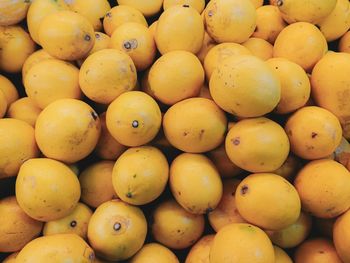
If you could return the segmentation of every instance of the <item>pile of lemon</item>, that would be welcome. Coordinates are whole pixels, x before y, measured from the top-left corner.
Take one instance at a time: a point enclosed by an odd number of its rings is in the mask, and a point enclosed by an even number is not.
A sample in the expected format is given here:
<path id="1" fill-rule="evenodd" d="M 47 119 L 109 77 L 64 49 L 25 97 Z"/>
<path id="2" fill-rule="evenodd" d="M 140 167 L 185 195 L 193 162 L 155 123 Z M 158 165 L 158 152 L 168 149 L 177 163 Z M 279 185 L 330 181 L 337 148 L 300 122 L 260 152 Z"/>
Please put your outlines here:
<path id="1" fill-rule="evenodd" d="M 13 189 L 14 195 L 0 194 L 0 254 L 7 258 L 2 262 L 37 263 L 129 262 L 134 263 L 350 263 L 350 50 L 350 4 L 348 0 L 247 0 L 1 0 L 0 8 L 0 185 Z M 329 43 L 337 47 L 329 51 Z"/>

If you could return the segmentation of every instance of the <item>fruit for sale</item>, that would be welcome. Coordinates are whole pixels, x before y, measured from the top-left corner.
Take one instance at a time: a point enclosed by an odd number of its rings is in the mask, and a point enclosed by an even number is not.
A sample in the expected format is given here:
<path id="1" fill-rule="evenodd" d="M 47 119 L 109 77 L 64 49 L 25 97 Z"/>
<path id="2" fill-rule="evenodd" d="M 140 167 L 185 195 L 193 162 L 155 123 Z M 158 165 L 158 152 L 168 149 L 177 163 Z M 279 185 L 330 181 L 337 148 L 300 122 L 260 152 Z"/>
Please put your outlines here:
<path id="1" fill-rule="evenodd" d="M 329 52 L 315 67 L 312 73 L 311 80 L 313 97 L 318 105 L 330 111 L 339 118 L 344 130 L 344 137 L 349 138 L 350 130 L 349 119 L 350 121 L 350 105 L 348 102 L 350 91 L 349 87 L 350 77 L 348 73 L 350 68 L 350 54 L 344 53 Z M 332 88 L 330 89 L 330 84 Z"/>
<path id="2" fill-rule="evenodd" d="M 230 129 L 226 137 L 225 147 L 228 156 L 233 163 L 243 169 L 252 172 L 269 172 L 278 169 L 286 160 L 288 156 L 290 147 L 288 137 L 282 127 L 277 123 L 266 118 L 261 117 L 241 120 Z"/>
<path id="3" fill-rule="evenodd" d="M 205 1 L 203 0 L 164 0 L 163 5 L 164 10 L 176 5 L 188 5 L 193 8 L 197 10 L 201 14 L 205 7 Z"/>
<path id="4" fill-rule="evenodd" d="M 200 262 L 203 263 L 209 263 L 210 249 L 214 240 L 215 235 L 207 235 L 203 237 L 191 248 L 191 249 L 186 258 L 186 259 L 185 263 L 196 263 Z"/>
<path id="5" fill-rule="evenodd" d="M 109 4 L 108 0 L 73 0 L 69 1 L 65 0 L 65 1 L 69 6 L 71 10 L 83 16 L 88 19 L 89 23 L 90 22 L 96 32 L 97 31 L 102 30 L 102 20 L 106 14 L 111 8 L 110 4 Z"/>
<path id="6" fill-rule="evenodd" d="M 220 202 L 216 208 L 211 212 L 208 215 L 209 222 L 212 228 L 217 232 L 225 226 L 232 223 L 244 223 L 246 222 L 239 213 L 237 209 L 235 198 L 235 193 L 237 188 L 241 181 L 236 179 L 228 179 L 223 181 L 223 193 Z"/>
<path id="7" fill-rule="evenodd" d="M 18 0 L 5 0 L 1 2 L 0 7 L 0 26 L 6 26 L 18 24 L 21 21 L 26 17 L 28 9 L 31 3 L 31 1 Z"/>
<path id="8" fill-rule="evenodd" d="M 95 40 L 95 36 L 93 27 L 87 19 L 81 15 L 78 14 L 71 11 L 60 11 L 44 18 L 39 28 L 39 38 L 41 46 L 52 56 L 64 60 L 76 60 L 84 57 L 93 47 Z"/>
<path id="9" fill-rule="evenodd" d="M 139 23 L 143 25 L 148 26 L 147 22 L 145 18 L 140 11 L 133 7 L 125 5 L 119 5 L 121 6 L 116 6 L 111 9 L 105 16 L 103 23 L 104 31 L 105 31 L 107 35 L 112 36 L 114 30 L 124 23 L 131 22 Z"/>
<path id="10" fill-rule="evenodd" d="M 331 241 L 321 238 L 311 239 L 306 241 L 298 247 L 295 253 L 294 258 L 294 263 L 311 263 L 315 262 L 324 263 L 330 262 L 335 263 L 341 263 L 343 262 L 338 255 Z"/>
<path id="11" fill-rule="evenodd" d="M 80 69 L 79 78 L 79 83 L 83 93 L 93 101 L 104 104 L 109 104 L 120 95 L 135 88 L 137 78 L 137 74 L 135 66 L 132 60 L 128 55 L 121 51 L 112 49 L 103 49 L 92 54 L 85 60 Z"/>
<path id="12" fill-rule="evenodd" d="M 80 173 L 79 178 L 81 189 L 81 199 L 83 202 L 91 207 L 96 208 L 103 203 L 113 199 L 116 195 L 112 183 L 112 174 L 114 162 L 110 161 L 100 161 L 90 165 Z"/>
<path id="13" fill-rule="evenodd" d="M 326 0 L 322 1 L 312 0 L 306 2 L 302 0 L 280 0 L 276 2 L 276 4 L 281 12 L 286 16 L 289 22 L 303 22 L 316 23 L 330 14 L 336 6 L 337 0 Z"/>
<path id="14" fill-rule="evenodd" d="M 245 47 L 239 44 L 235 43 L 222 43 L 217 45 L 216 45 L 209 51 L 205 57 L 204 62 L 204 67 L 206 75 L 207 80 L 210 80 L 212 74 L 215 69 L 222 64 L 225 59 L 233 57 L 236 57 L 240 55 L 251 55 L 251 52 Z"/>
<path id="15" fill-rule="evenodd" d="M 221 229 L 216 235 L 210 250 L 210 263 L 252 262 L 259 263 L 268 263 L 275 262 L 274 249 L 267 235 L 258 227 L 244 223 L 240 223 L 236 224 L 230 224 Z"/>
<path id="16" fill-rule="evenodd" d="M 268 60 L 267 61 L 268 65 L 276 72 L 279 77 L 281 84 L 281 99 L 276 108 L 275 111 L 280 114 L 284 114 L 292 112 L 302 107 L 306 104 L 310 97 L 311 88 L 309 78 L 304 69 L 297 64 L 290 61 L 284 58 L 273 58 Z"/>
<path id="17" fill-rule="evenodd" d="M 39 108 L 33 100 L 27 97 L 23 97 L 23 98 L 17 100 L 11 104 L 8 110 L 8 117 L 11 118 L 21 120 L 26 122 L 30 125 L 34 127 L 36 122 L 36 120 L 42 110 Z"/>
<path id="18" fill-rule="evenodd" d="M 274 44 L 275 41 L 280 32 L 287 26 L 286 22 L 284 21 L 278 8 L 278 7 L 271 5 L 266 5 L 260 7 L 256 9 L 256 28 L 252 36 L 258 38 L 264 39 L 272 44 Z"/>
<path id="19" fill-rule="evenodd" d="M 195 154 L 183 153 L 175 158 L 170 167 L 170 173 L 169 182 L 172 193 L 178 203 L 187 211 L 194 214 L 202 214 L 211 212 L 216 208 L 221 199 L 223 188 L 220 176 L 212 162 L 205 156 L 200 154 Z"/>
<path id="20" fill-rule="evenodd" d="M 0 47 L 1 45 L 0 54 L 0 69 L 6 72 L 11 73 L 15 73 L 20 72 L 25 61 L 29 55 L 35 51 L 35 45 L 29 34 L 20 26 L 0 26 Z"/>
<path id="21" fill-rule="evenodd" d="M 202 235 L 205 227 L 205 223 L 203 215 L 198 215 L 192 214 L 183 209 L 175 200 L 169 200 L 165 201 L 158 205 L 153 213 L 153 219 L 151 227 L 153 236 L 155 240 L 168 247 L 174 249 L 183 249 L 189 247 L 195 243 Z"/>
<path id="22" fill-rule="evenodd" d="M 239 212 L 244 219 L 256 225 L 268 230 L 279 230 L 287 227 L 297 221 L 300 215 L 301 205 L 297 190 L 286 180 L 282 177 L 271 173 L 263 173 L 259 174 L 252 174 L 242 180 L 242 181 L 237 188 L 235 195 L 236 205 Z M 269 204 L 269 208 L 267 208 L 262 204 Z"/>
<path id="23" fill-rule="evenodd" d="M 348 209 L 348 211 L 339 217 L 338 218 L 335 223 L 333 227 L 333 239 L 335 247 L 337 252 L 340 257 L 345 263 L 350 262 L 350 252 L 349 248 L 350 234 L 350 227 L 349 229 L 350 221 L 350 212 Z"/>
<path id="24" fill-rule="evenodd" d="M 37 238 L 30 242 L 21 250 L 16 259 L 16 263 L 37 262 L 48 262 L 57 263 L 67 261 L 74 262 L 89 263 L 93 263 L 95 258 L 95 253 L 91 248 L 82 238 L 77 235 L 73 234 L 56 234 L 58 235 L 46 236 Z"/>
<path id="25" fill-rule="evenodd" d="M 116 140 L 114 138 L 110 133 L 107 128 L 106 123 L 106 113 L 104 113 L 99 116 L 100 117 L 101 125 L 101 134 L 98 142 L 95 149 L 95 152 L 101 159 L 106 160 L 116 160 L 127 148 L 127 147 L 121 144 Z"/>
<path id="26" fill-rule="evenodd" d="M 155 39 L 158 49 L 161 54 L 164 54 L 171 51 L 180 50 L 188 51 L 195 54 L 201 49 L 204 36 L 204 26 L 203 21 L 199 13 L 193 8 L 188 5 L 176 5 L 165 10 L 159 18 L 156 30 Z"/>
<path id="27" fill-rule="evenodd" d="M 16 252 L 9 255 L 9 256 L 4 259 L 3 263 L 14 263 L 16 262 L 16 258 L 19 253 L 20 252 Z"/>
<path id="28" fill-rule="evenodd" d="M 141 209 L 127 204 L 118 199 L 115 199 L 101 204 L 95 211 L 90 220 L 88 228 L 88 237 L 90 244 L 98 256 L 104 259 L 111 261 L 125 260 L 133 256 L 136 252 L 140 250 L 144 243 L 147 232 L 147 222 Z"/>
<path id="29" fill-rule="evenodd" d="M 223 142 L 227 126 L 227 120 L 223 111 L 211 100 L 203 98 L 191 98 L 179 102 L 170 107 L 164 116 L 163 123 L 164 134 L 169 142 L 176 148 L 186 152 L 195 153 L 200 153 L 212 150 L 217 147 Z"/>
<path id="30" fill-rule="evenodd" d="M 289 155 L 287 159 L 281 167 L 274 171 L 272 172 L 283 177 L 289 181 L 292 181 L 302 166 L 302 165 L 299 159 L 293 155 Z"/>
<path id="31" fill-rule="evenodd" d="M 33 127 L 23 121 L 10 118 L 6 118 L 4 119 L 0 119 L 0 178 L 16 176 L 18 172 L 20 167 L 26 160 L 37 157 L 39 155 L 39 151 L 35 140 L 34 131 Z"/>
<path id="32" fill-rule="evenodd" d="M 279 79 L 276 73 L 263 61 L 251 55 L 242 55 L 240 56 L 227 58 L 223 63 L 216 68 L 211 76 L 209 84 L 210 92 L 214 100 L 221 108 L 230 113 L 242 117 L 258 117 L 270 112 L 276 107 L 280 99 L 281 87 Z"/>
<path id="33" fill-rule="evenodd" d="M 163 0 L 150 0 L 146 1 L 142 0 L 117 0 L 117 3 L 120 5 L 124 5 L 133 7 L 139 10 L 144 16 L 149 17 L 155 15 L 161 10 L 163 2 Z"/>
<path id="34" fill-rule="evenodd" d="M 20 168 L 16 182 L 16 196 L 19 206 L 31 217 L 40 221 L 49 221 L 62 218 L 70 214 L 75 208 L 80 197 L 80 187 L 78 179 L 71 169 L 61 162 L 52 159 L 44 158 L 37 158 L 26 161 Z"/>
<path id="35" fill-rule="evenodd" d="M 312 220 L 311 216 L 301 211 L 299 218 L 292 224 L 287 227 L 280 230 L 272 231 L 266 231 L 272 242 L 276 245 L 282 248 L 292 248 L 297 246 L 303 242 L 307 238 L 310 233 L 312 225 Z"/>
<path id="36" fill-rule="evenodd" d="M 324 158 L 332 154 L 339 144 L 342 137 L 342 133 L 341 126 L 338 119 L 328 110 L 314 106 L 308 106 L 300 109 L 289 118 L 285 126 L 285 129 L 290 141 L 292 152 L 298 156 L 309 160 Z"/>
<path id="37" fill-rule="evenodd" d="M 326 218 L 333 218 L 343 213 L 349 209 L 350 205 L 350 194 L 347 189 L 350 187 L 350 172 L 342 165 L 335 161 L 327 159 L 316 160 L 309 163 L 301 169 L 296 178 L 294 184 L 299 194 L 302 204 L 303 210 L 308 212 L 317 217 Z M 331 180 L 329 180 L 329 175 L 333 176 Z"/>
<path id="38" fill-rule="evenodd" d="M 168 162 L 165 156 L 161 151 L 154 147 L 148 146 L 144 146 L 140 147 L 136 147 L 126 150 L 117 160 L 113 169 L 112 180 L 114 189 L 120 199 L 130 204 L 137 205 L 143 205 L 151 202 L 158 198 L 164 190 L 168 181 L 169 173 L 169 167 Z"/>
<path id="39" fill-rule="evenodd" d="M 149 29 L 145 26 L 139 23 L 131 22 L 133 23 L 125 23 L 118 27 L 113 33 L 111 39 L 110 47 L 124 52 L 130 56 L 133 61 L 135 65 L 137 70 L 141 71 L 148 68 L 153 62 L 156 54 L 156 50 L 157 50 L 153 36 Z"/>
<path id="40" fill-rule="evenodd" d="M 130 261 L 130 263 L 152 263 L 156 262 L 163 263 L 179 263 L 179 261 L 176 256 L 171 250 L 164 246 L 157 243 L 151 243 L 144 245 L 138 252 Z"/>
<path id="41" fill-rule="evenodd" d="M 145 93 L 138 91 L 130 91 L 122 94 L 109 105 L 106 114 L 106 121 L 107 127 L 112 136 L 120 143 L 127 146 L 140 146 L 149 142 L 154 139 L 160 129 L 162 116 L 159 106 L 154 99 Z"/>
<path id="42" fill-rule="evenodd" d="M 88 156 L 93 150 L 98 142 L 101 126 L 99 118 L 96 112 L 85 102 L 73 99 L 62 99 L 54 102 L 47 106 L 40 114 L 37 120 L 35 128 L 35 137 L 39 147 L 43 154 L 47 157 L 59 160 L 68 163 L 74 163 Z"/>
<path id="43" fill-rule="evenodd" d="M 339 38 L 345 34 L 349 30 L 350 26 L 350 5 L 349 1 L 343 0 L 337 0 L 336 6 L 330 14 L 319 22 L 318 25 L 321 31 L 325 37 L 328 42 L 333 41 Z"/>
<path id="44" fill-rule="evenodd" d="M 41 61 L 31 67 L 28 71 L 25 77 L 24 82 L 25 89 L 27 96 L 33 100 L 39 108 L 43 109 L 51 103 L 58 100 L 67 98 L 78 99 L 81 97 L 81 91 L 79 85 L 79 69 L 71 64 L 57 59 L 47 59 L 42 61 Z"/>
<path id="45" fill-rule="evenodd" d="M 263 60 L 267 60 L 271 58 L 272 58 L 273 52 L 273 47 L 270 43 L 263 39 L 259 38 L 252 37 L 248 39 L 248 40 L 241 44 L 245 47 L 255 56 Z"/>
<path id="46" fill-rule="evenodd" d="M 349 31 L 345 33 L 340 39 L 338 47 L 339 52 L 341 52 L 350 53 L 350 33 Z"/>
<path id="47" fill-rule="evenodd" d="M 242 169 L 237 166 L 231 161 L 227 155 L 224 144 L 221 145 L 221 146 L 207 153 L 208 156 L 212 162 L 213 162 L 219 173 L 222 178 L 230 178 L 238 175 L 242 173 Z"/>
<path id="48" fill-rule="evenodd" d="M 13 83 L 7 78 L 4 76 L 0 74 L 0 91 L 2 91 L 8 105 L 9 106 L 14 102 L 19 99 L 19 95 L 17 90 Z"/>
<path id="49" fill-rule="evenodd" d="M 324 56 L 328 49 L 327 41 L 319 29 L 315 26 L 309 23 L 303 22 L 298 22 L 290 25 L 283 29 L 278 36 L 275 42 L 274 46 L 273 57 L 282 57 L 287 59 L 298 64 L 305 70 L 308 72 L 310 72 L 319 60 Z"/>
<path id="50" fill-rule="evenodd" d="M 41 62 L 42 61 L 49 59 L 53 59 L 54 58 L 43 49 L 39 49 L 31 54 L 25 61 L 22 68 L 22 81 L 24 81 L 28 71 L 35 65 Z"/>
<path id="51" fill-rule="evenodd" d="M 242 43 L 246 41 L 253 33 L 255 29 L 256 25 L 256 11 L 254 5 L 250 1 L 240 0 L 231 1 L 229 0 L 214 0 L 209 2 L 205 10 L 205 17 L 206 29 L 208 33 L 216 42 L 220 43 L 227 42 Z M 238 15 L 231 15 L 233 14 L 240 14 Z"/>
<path id="52" fill-rule="evenodd" d="M 204 70 L 198 58 L 188 51 L 171 51 L 160 57 L 152 66 L 148 74 L 149 87 L 154 97 L 163 103 L 168 105 L 172 105 L 180 101 L 188 98 L 197 96 L 204 82 Z"/>
<path id="53" fill-rule="evenodd" d="M 287 253 L 282 249 L 276 246 L 274 246 L 275 258 L 275 263 L 293 263 L 293 262 Z"/>
<path id="54" fill-rule="evenodd" d="M 65 0 L 54 0 L 56 1 L 48 0 L 35 0 L 34 2 L 33 0 L 28 11 L 27 18 L 27 22 L 28 28 L 30 35 L 35 42 L 39 44 L 40 44 L 39 37 L 39 29 L 43 21 L 46 17 L 58 12 L 66 10 L 69 10 L 69 6 L 67 4 Z"/>
<path id="55" fill-rule="evenodd" d="M 8 103 L 4 94 L 3 91 L 0 90 L 0 119 L 4 117 L 7 111 L 8 105 Z"/>
<path id="56" fill-rule="evenodd" d="M 18 204 L 15 196 L 10 196 L 0 200 L 0 213 L 3 215 L 0 219 L 0 252 L 13 252 L 18 251 L 24 247 L 28 242 L 35 238 L 40 234 L 43 224 L 40 222 L 33 219 L 26 214 L 21 208 Z"/>
<path id="57" fill-rule="evenodd" d="M 92 212 L 90 208 L 82 203 L 78 203 L 73 211 L 67 216 L 60 219 L 50 221 L 46 222 L 43 231 L 43 235 L 45 236 L 59 234 L 65 234 L 69 233 L 78 235 L 86 240 L 87 236 L 87 231 L 89 222 L 92 215 Z"/>
<path id="58" fill-rule="evenodd" d="M 201 49 L 200 49 L 196 55 L 203 65 L 204 65 L 204 60 L 206 56 L 211 49 L 217 45 L 215 41 L 211 38 L 207 32 L 205 30 L 205 32 Z"/>

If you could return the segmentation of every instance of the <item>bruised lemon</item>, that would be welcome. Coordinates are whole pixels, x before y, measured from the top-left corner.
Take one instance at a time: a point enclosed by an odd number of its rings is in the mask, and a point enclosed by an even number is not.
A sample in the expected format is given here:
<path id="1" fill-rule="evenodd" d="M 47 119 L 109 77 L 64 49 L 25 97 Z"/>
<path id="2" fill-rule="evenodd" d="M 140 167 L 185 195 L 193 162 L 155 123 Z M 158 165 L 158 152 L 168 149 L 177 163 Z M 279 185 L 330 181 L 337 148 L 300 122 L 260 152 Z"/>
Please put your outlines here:
<path id="1" fill-rule="evenodd" d="M 162 116 L 158 105 L 154 99 L 145 93 L 138 91 L 130 91 L 122 94 L 109 105 L 106 114 L 106 121 L 107 127 L 112 136 L 120 143 L 127 146 L 139 146 L 147 143 L 154 139 L 160 129 Z"/>
<path id="2" fill-rule="evenodd" d="M 191 98 L 179 102 L 170 107 L 164 116 L 163 123 L 164 134 L 171 145 L 185 152 L 200 153 L 212 150 L 217 147 L 223 142 L 227 126 L 227 120 L 224 113 L 212 100 L 204 98 Z"/>
<path id="3" fill-rule="evenodd" d="M 275 262 L 274 249 L 267 235 L 258 227 L 244 223 L 239 223 L 235 224 L 230 224 L 221 229 L 216 235 L 210 250 L 210 263 L 252 262 L 259 263 L 268 263 Z"/>
<path id="4" fill-rule="evenodd" d="M 211 0 L 208 4 L 205 10 L 205 17 L 206 29 L 209 35 L 218 43 L 228 42 L 241 43 L 246 41 L 254 32 L 256 25 L 256 11 L 254 6 L 251 1 L 243 0 L 237 0 L 233 1 L 229 0 Z"/>
<path id="5" fill-rule="evenodd" d="M 332 154 L 339 144 L 342 137 L 342 131 L 340 123 L 336 116 L 324 108 L 313 106 L 308 106 L 300 109 L 289 118 L 285 126 L 285 129 L 290 141 L 291 147 L 291 151 L 302 158 L 311 160 L 324 158 Z"/>
<path id="6" fill-rule="evenodd" d="M 278 169 L 286 160 L 288 156 L 290 147 L 288 137 L 282 127 L 277 123 L 266 118 L 253 118 L 249 119 L 241 120 L 230 129 L 226 137 L 225 146 L 227 154 L 231 161 L 239 167 L 250 172 L 269 172 Z"/>
<path id="7" fill-rule="evenodd" d="M 179 263 L 179 261 L 175 254 L 169 249 L 166 247 L 162 245 L 155 243 L 151 243 L 144 245 L 138 252 L 130 261 L 130 263 L 152 263 L 156 262 L 163 263 Z"/>
<path id="8" fill-rule="evenodd" d="M 328 49 L 327 41 L 319 29 L 315 26 L 309 23 L 303 22 L 298 22 L 290 25 L 286 27 L 281 31 L 276 40 L 274 45 L 273 56 L 276 57 L 282 57 L 287 59 L 300 65 L 306 71 L 310 72 L 317 62 L 324 56 Z"/>
<path id="9" fill-rule="evenodd" d="M 112 200 L 116 194 L 113 187 L 112 182 L 112 174 L 114 162 L 110 161 L 100 161 L 90 165 L 83 170 L 79 176 L 79 179 L 81 187 L 81 199 L 83 202 L 91 207 L 95 208 L 105 202 Z"/>
<path id="10" fill-rule="evenodd" d="M 84 57 L 93 47 L 95 40 L 95 36 L 93 27 L 87 19 L 81 15 L 71 11 L 62 11 L 46 16 L 39 27 L 39 38 L 41 46 L 52 56 L 64 60 L 76 60 Z"/>
<path id="11" fill-rule="evenodd" d="M 163 202 L 157 206 L 153 213 L 152 229 L 152 233 L 155 240 L 168 247 L 174 249 L 182 249 L 187 248 L 194 244 L 201 236 L 203 234 L 205 223 L 203 215 L 195 215 L 188 212 L 184 209 L 174 200 L 170 200 Z"/>
<path id="12" fill-rule="evenodd" d="M 46 158 L 36 158 L 26 161 L 21 167 L 16 182 L 16 198 L 21 208 L 31 217 L 40 221 L 49 221 L 59 219 L 66 216 L 72 212 L 76 206 L 80 197 L 80 185 L 76 176 L 70 168 L 64 164 L 58 161 Z"/>
<path id="13" fill-rule="evenodd" d="M 249 222 L 269 230 L 278 230 L 287 227 L 295 222 L 299 217 L 301 209 L 301 202 L 297 191 L 292 184 L 280 176 L 270 173 L 261 173 L 259 174 L 252 174 L 242 180 L 236 191 L 235 195 L 237 208 L 242 217 Z M 269 208 L 267 208 L 261 204 L 268 204 Z"/>
<path id="14" fill-rule="evenodd" d="M 160 57 L 152 66 L 148 74 L 149 87 L 154 97 L 163 103 L 168 105 L 172 105 L 184 99 L 197 96 L 204 82 L 204 70 L 198 58 L 188 51 L 171 51 Z"/>
<path id="15" fill-rule="evenodd" d="M 280 100 L 281 88 L 280 81 L 277 75 L 265 62 L 260 59 L 250 55 L 242 55 L 240 56 L 227 58 L 222 64 L 215 69 L 210 79 L 209 86 L 211 95 L 216 103 L 227 112 L 240 117 L 258 117 L 270 112 L 275 108 Z"/>
<path id="16" fill-rule="evenodd" d="M 105 31 L 107 35 L 111 36 L 116 28 L 117 28 L 121 25 L 128 22 L 134 22 L 139 23 L 145 26 L 148 26 L 147 22 L 145 18 L 141 12 L 135 8 L 127 5 L 120 5 L 113 7 L 105 16 L 103 22 L 104 31 Z"/>
<path id="17" fill-rule="evenodd" d="M 171 51 L 180 50 L 184 50 L 196 54 L 201 48 L 204 36 L 204 26 L 203 21 L 199 13 L 193 8 L 186 4 L 184 5 L 176 5 L 165 10 L 159 18 L 157 25 L 155 37 L 157 47 L 161 54 L 164 54 Z"/>
<path id="18" fill-rule="evenodd" d="M 147 229 L 147 222 L 141 209 L 127 204 L 119 200 L 111 200 L 100 205 L 95 211 L 90 220 L 88 228 L 88 235 L 89 243 L 97 254 L 97 255 L 106 260 L 113 261 L 125 260 L 133 256 L 143 245 L 146 237 Z"/>
<path id="19" fill-rule="evenodd" d="M 225 226 L 234 223 L 245 223 L 246 221 L 239 213 L 237 209 L 235 197 L 235 193 L 237 188 L 241 181 L 236 179 L 229 179 L 223 181 L 223 194 L 219 204 L 213 211 L 208 214 L 209 223 L 213 229 L 217 232 Z"/>
<path id="20" fill-rule="evenodd" d="M 112 180 L 114 188 L 118 196 L 125 202 L 136 205 L 143 205 L 157 199 L 165 189 L 169 175 L 169 166 L 166 157 L 161 151 L 154 147 L 148 146 L 141 147 L 136 147 L 128 149 L 119 157 L 114 166 L 113 171 Z M 129 166 L 132 162 L 133 166 Z"/>
<path id="21" fill-rule="evenodd" d="M 43 109 L 51 103 L 60 99 L 70 98 L 73 99 L 79 99 L 81 96 L 81 91 L 79 85 L 79 69 L 69 63 L 56 59 L 46 59 L 36 64 L 29 69 L 24 80 L 25 91 L 29 98 L 33 100 L 39 108 Z"/>
<path id="22" fill-rule="evenodd" d="M 73 99 L 62 99 L 54 102 L 47 106 L 40 114 L 37 119 L 35 127 L 35 137 L 40 149 L 45 156 L 68 163 L 74 163 L 86 157 L 94 150 L 99 138 L 101 126 L 99 118 L 96 112 L 85 102 Z"/>
<path id="23" fill-rule="evenodd" d="M 133 22 L 135 23 L 127 23 L 123 24 L 116 29 L 113 33 L 111 37 L 111 42 L 110 47 L 124 52 L 128 54 L 132 59 L 137 69 L 137 70 L 141 71 L 149 67 L 153 63 L 157 50 L 153 36 L 149 28 L 141 24 Z"/>
<path id="24" fill-rule="evenodd" d="M 91 248 L 82 238 L 77 235 L 73 234 L 58 234 L 56 235 L 46 236 L 35 239 L 27 244 L 19 253 L 16 258 L 16 262 L 20 263 L 33 262 L 47 262 L 58 263 L 66 261 L 75 262 L 87 263 L 91 263 L 95 262 L 95 256 L 94 252 Z"/>
<path id="25" fill-rule="evenodd" d="M 78 203 L 73 211 L 67 216 L 60 219 L 50 221 L 45 223 L 43 231 L 44 236 L 50 235 L 61 234 L 69 233 L 78 235 L 85 239 L 87 238 L 87 234 L 88 224 L 91 217 L 92 213 L 91 209 L 82 203 Z"/>
<path id="26" fill-rule="evenodd" d="M 28 33 L 20 26 L 0 26 L 0 47 L 1 45 L 0 54 L 0 69 L 6 72 L 11 73 L 17 73 L 21 71 L 24 63 L 27 58 L 35 51 L 35 44 Z"/>
<path id="27" fill-rule="evenodd" d="M 324 159 L 310 162 L 300 170 L 294 182 L 294 184 L 299 194 L 303 206 L 303 210 L 308 212 L 315 216 L 322 218 L 331 218 L 336 217 L 348 210 L 350 206 L 350 195 L 347 190 L 350 185 L 350 173 L 344 166 L 333 160 Z M 327 179 L 330 173 L 332 174 L 332 180 Z"/>
<path id="28" fill-rule="evenodd" d="M 191 213 L 196 214 L 202 214 L 210 212 L 216 208 L 221 199 L 223 188 L 220 176 L 212 162 L 204 155 L 184 153 L 175 158 L 170 167 L 170 179 L 169 181 L 171 190 L 178 203 L 185 209 Z"/>
<path id="29" fill-rule="evenodd" d="M 21 166 L 25 161 L 29 159 L 36 158 L 39 154 L 38 146 L 35 139 L 34 128 L 25 122 L 23 121 L 11 118 L 6 118 L 4 119 L 0 119 L 0 178 L 16 176 Z"/>
<path id="30" fill-rule="evenodd" d="M 2 216 L 0 220 L 0 252 L 13 252 L 18 251 L 21 249 L 29 242 L 40 234 L 43 224 L 27 215 L 18 204 L 15 196 L 10 196 L 0 200 L 0 213 L 7 216 Z"/>
<path id="31" fill-rule="evenodd" d="M 112 49 L 103 49 L 92 54 L 85 60 L 80 69 L 79 76 L 79 84 L 84 94 L 93 101 L 104 104 L 109 104 L 121 94 L 134 89 L 137 79 L 137 75 L 135 66 L 132 60 L 128 55 L 121 51 Z"/>

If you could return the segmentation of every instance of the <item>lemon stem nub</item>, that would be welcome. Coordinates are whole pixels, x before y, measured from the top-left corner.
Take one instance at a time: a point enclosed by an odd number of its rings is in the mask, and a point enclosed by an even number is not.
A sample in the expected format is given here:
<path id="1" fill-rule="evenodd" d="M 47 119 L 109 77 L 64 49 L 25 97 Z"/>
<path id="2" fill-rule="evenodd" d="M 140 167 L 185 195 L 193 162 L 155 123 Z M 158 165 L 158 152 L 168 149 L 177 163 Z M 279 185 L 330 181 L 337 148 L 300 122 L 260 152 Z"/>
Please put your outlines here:
<path id="1" fill-rule="evenodd" d="M 121 224 L 118 222 L 114 224 L 113 228 L 115 231 L 119 231 L 121 228 Z"/>

